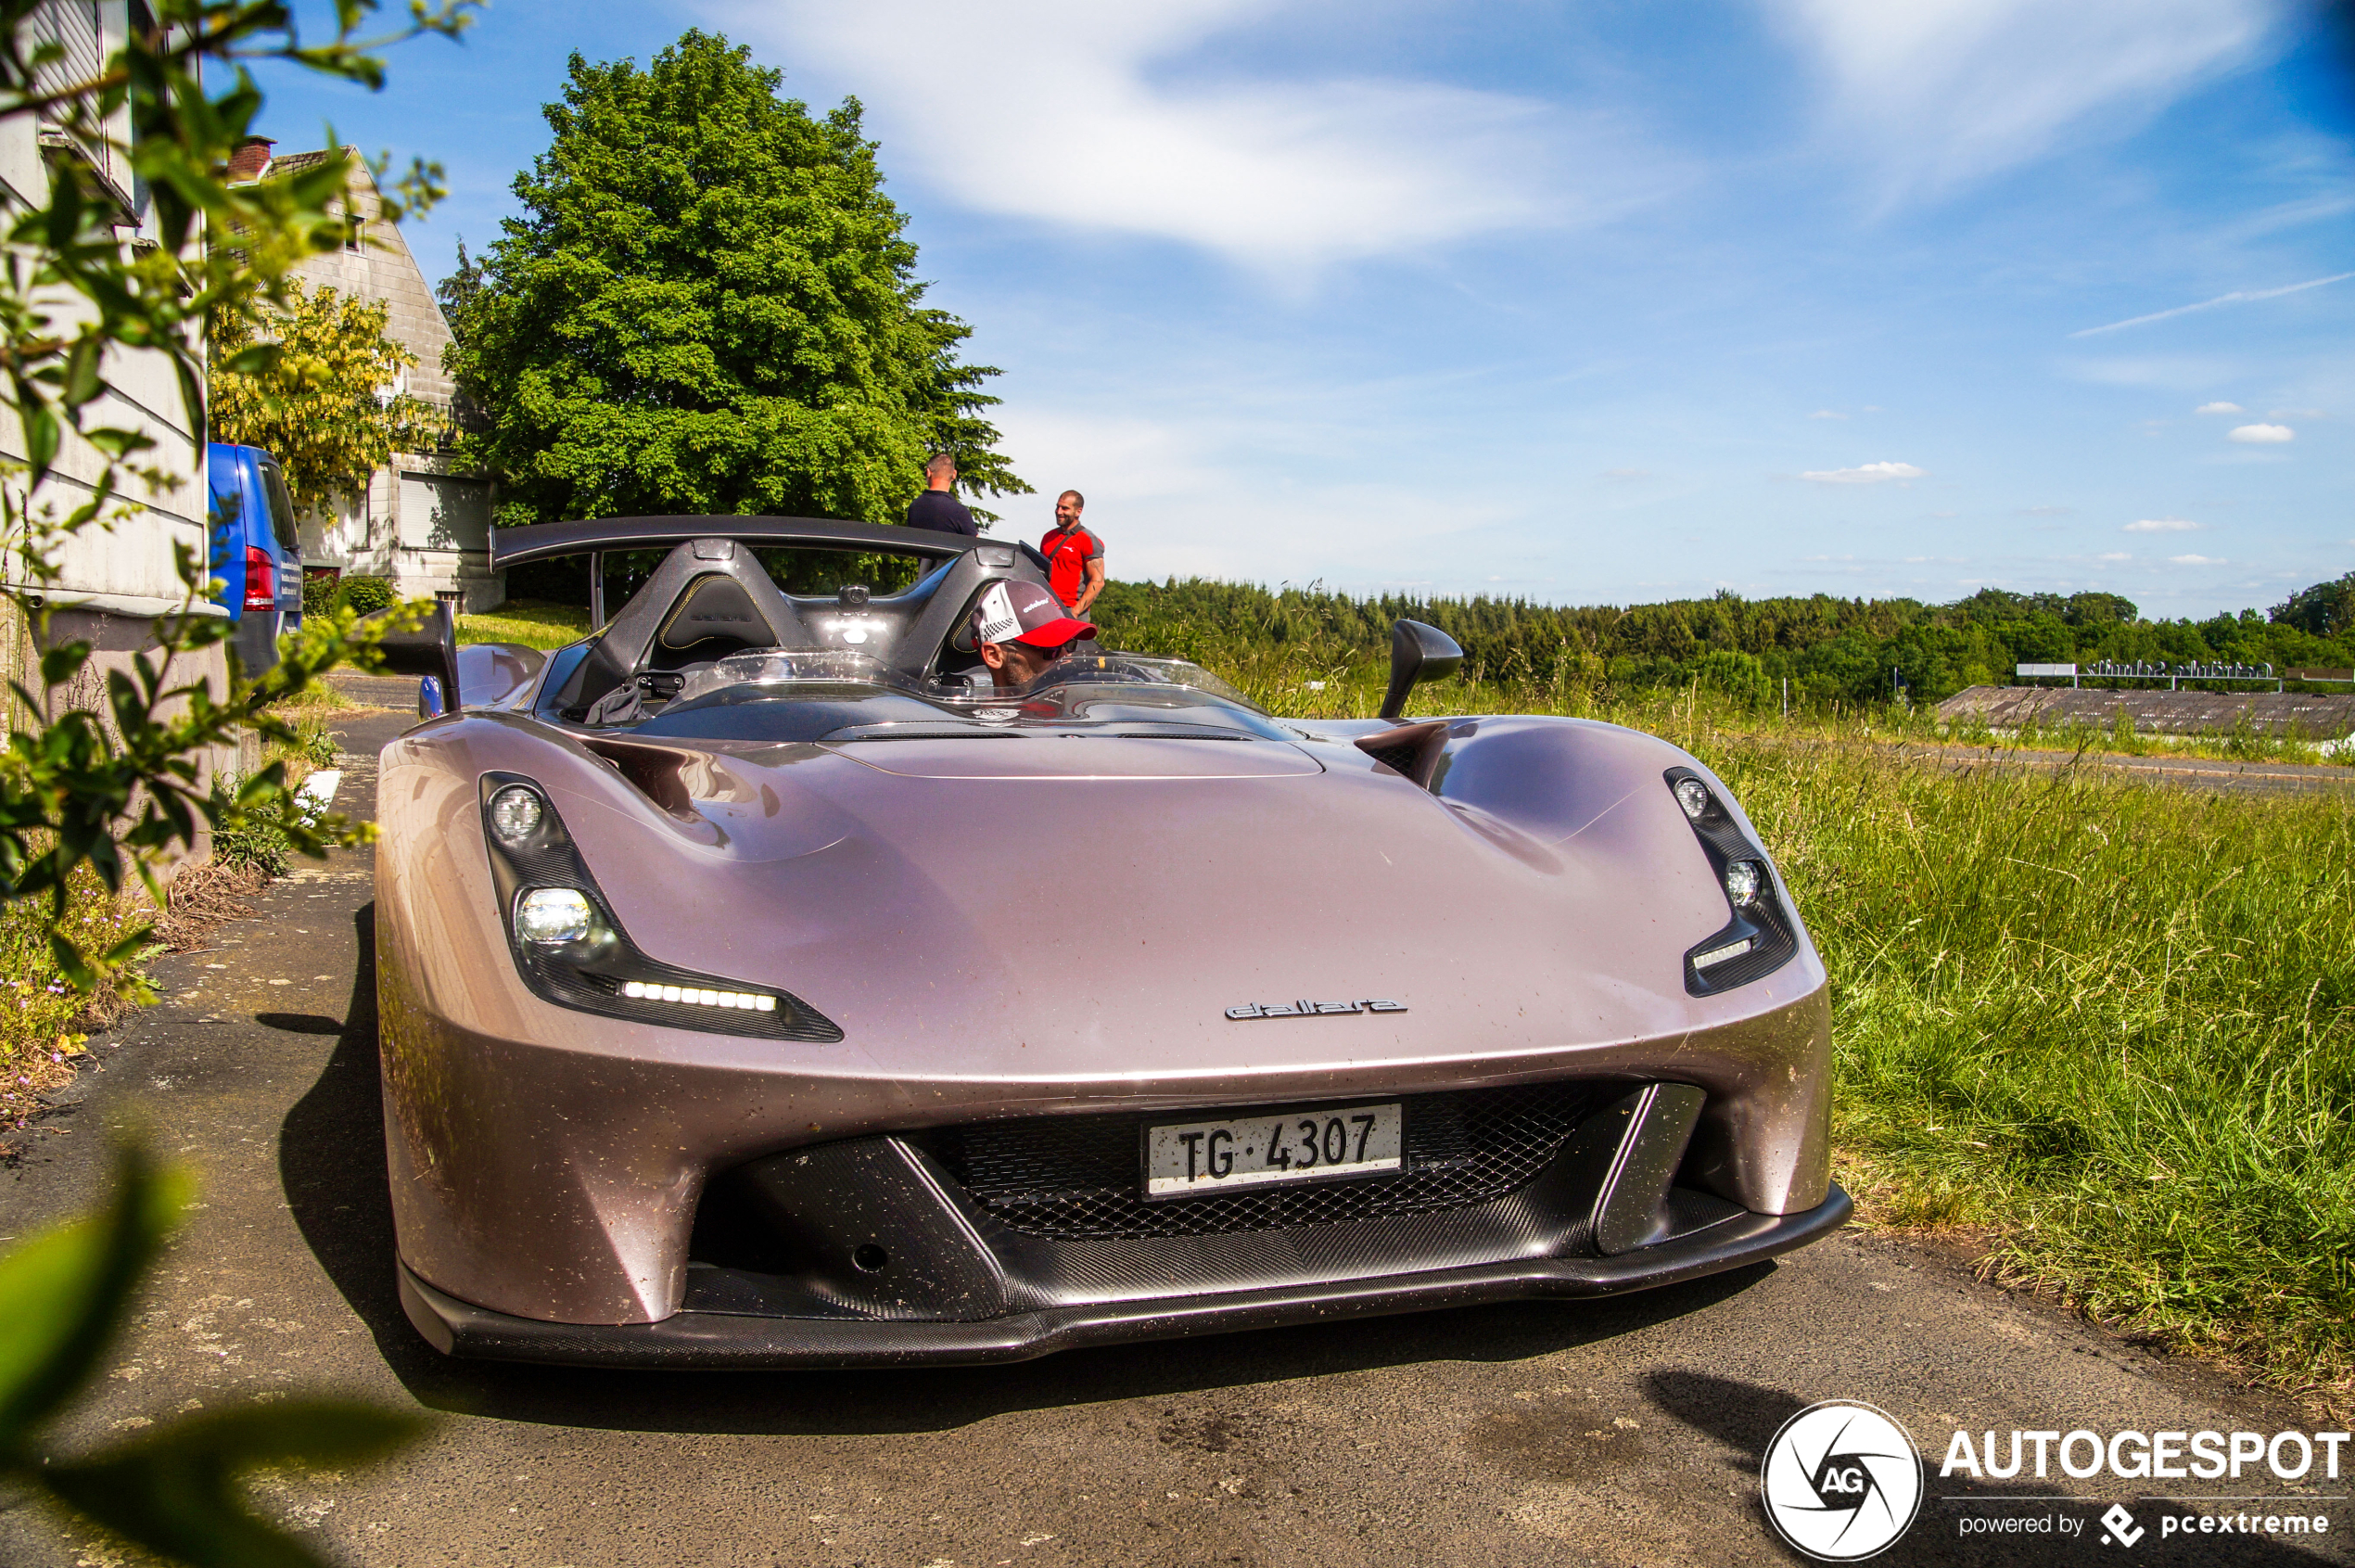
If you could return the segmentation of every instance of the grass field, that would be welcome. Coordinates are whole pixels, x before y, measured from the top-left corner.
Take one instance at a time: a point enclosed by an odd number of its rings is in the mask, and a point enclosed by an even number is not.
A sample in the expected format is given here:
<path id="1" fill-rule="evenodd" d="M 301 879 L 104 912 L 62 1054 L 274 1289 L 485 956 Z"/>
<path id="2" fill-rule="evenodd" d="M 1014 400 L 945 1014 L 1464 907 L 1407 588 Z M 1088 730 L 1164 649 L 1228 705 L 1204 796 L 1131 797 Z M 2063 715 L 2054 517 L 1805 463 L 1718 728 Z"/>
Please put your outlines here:
<path id="1" fill-rule="evenodd" d="M 490 613 L 458 617 L 455 636 L 459 644 L 497 643 L 515 644 L 551 651 L 579 640 L 589 631 L 587 612 L 584 608 L 529 600 L 512 600 Z"/>
<path id="2" fill-rule="evenodd" d="M 2058 777 L 1928 769 L 1871 747 L 1780 746 L 1770 738 L 1703 733 L 1680 736 L 1725 777 L 1771 843 L 1833 975 L 1838 1087 L 1834 1145 L 1867 1218 L 1901 1225 L 1983 1227 L 1997 1278 L 2049 1290 L 2093 1314 L 2170 1347 L 2225 1354 L 2266 1382 L 2344 1402 L 2355 1389 L 2355 797 L 2278 799 L 2215 797 L 2067 771 Z"/>

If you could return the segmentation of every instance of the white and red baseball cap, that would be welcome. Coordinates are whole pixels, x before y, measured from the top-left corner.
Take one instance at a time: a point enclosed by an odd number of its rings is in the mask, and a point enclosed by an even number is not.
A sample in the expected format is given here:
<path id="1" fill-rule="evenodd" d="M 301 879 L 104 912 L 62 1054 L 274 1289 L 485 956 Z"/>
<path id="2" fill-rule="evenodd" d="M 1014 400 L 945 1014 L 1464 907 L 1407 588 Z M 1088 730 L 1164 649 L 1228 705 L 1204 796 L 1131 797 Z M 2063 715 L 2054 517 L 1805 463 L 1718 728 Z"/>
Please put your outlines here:
<path id="1" fill-rule="evenodd" d="M 983 593 L 974 610 L 974 634 L 977 642 L 1001 644 L 1016 642 L 1037 647 L 1056 647 L 1080 638 L 1093 639 L 1099 634 L 1094 625 L 1073 618 L 1050 590 L 1038 584 L 1017 581 L 1001 581 L 991 584 Z"/>

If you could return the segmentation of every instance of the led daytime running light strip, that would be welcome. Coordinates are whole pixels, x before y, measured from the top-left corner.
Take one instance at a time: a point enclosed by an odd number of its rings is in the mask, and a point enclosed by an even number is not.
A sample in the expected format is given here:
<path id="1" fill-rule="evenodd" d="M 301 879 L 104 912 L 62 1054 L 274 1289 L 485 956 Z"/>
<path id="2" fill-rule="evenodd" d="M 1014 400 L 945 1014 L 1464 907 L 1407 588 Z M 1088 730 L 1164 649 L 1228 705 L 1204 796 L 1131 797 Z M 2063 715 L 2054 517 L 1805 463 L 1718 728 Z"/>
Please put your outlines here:
<path id="1" fill-rule="evenodd" d="M 622 994 L 627 998 L 769 1013 L 776 1010 L 778 999 L 772 995 L 629 981 L 622 985 Z"/>
<path id="2" fill-rule="evenodd" d="M 1749 953 L 1755 944 L 1750 937 L 1743 937 L 1734 942 L 1694 955 L 1692 962 L 1696 969 L 1704 968 Z"/>

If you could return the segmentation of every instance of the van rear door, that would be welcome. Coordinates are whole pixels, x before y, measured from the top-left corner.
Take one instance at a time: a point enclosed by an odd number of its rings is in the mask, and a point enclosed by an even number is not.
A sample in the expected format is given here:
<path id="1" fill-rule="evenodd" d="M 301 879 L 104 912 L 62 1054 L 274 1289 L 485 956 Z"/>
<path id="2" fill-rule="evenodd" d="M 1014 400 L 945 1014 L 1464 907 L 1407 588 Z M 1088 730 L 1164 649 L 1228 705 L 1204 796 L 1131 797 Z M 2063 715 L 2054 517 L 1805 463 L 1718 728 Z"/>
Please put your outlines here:
<path id="1" fill-rule="evenodd" d="M 303 568 L 295 510 L 278 462 L 268 454 L 259 454 L 258 461 L 263 478 L 270 542 L 280 565 L 277 576 L 277 609 L 299 618 L 302 602 Z"/>

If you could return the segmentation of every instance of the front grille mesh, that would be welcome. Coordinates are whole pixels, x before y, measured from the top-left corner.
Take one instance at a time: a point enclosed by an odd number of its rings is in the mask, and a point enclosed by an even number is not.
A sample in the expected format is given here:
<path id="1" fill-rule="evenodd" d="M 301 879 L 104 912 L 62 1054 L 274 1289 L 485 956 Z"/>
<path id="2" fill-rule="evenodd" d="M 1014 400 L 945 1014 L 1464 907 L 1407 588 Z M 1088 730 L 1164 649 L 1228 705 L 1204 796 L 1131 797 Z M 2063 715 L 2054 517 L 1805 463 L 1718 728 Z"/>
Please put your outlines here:
<path id="1" fill-rule="evenodd" d="M 975 1201 L 1003 1225 L 1019 1233 L 1055 1239 L 1198 1236 L 1323 1225 L 1465 1207 L 1503 1196 L 1534 1179 L 1604 1094 L 1597 1084 L 1556 1083 L 1403 1098 L 1405 1170 L 1395 1174 L 1147 1203 L 1141 1196 L 1142 1129 L 1150 1122 L 1213 1120 L 1216 1111 L 1047 1117 L 947 1128 L 929 1135 L 930 1146 Z M 1276 1114 L 1255 1109 L 1237 1113 L 1238 1120 Z M 1379 1097 L 1360 1096 L 1335 1104 L 1361 1104 Z"/>

